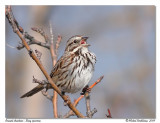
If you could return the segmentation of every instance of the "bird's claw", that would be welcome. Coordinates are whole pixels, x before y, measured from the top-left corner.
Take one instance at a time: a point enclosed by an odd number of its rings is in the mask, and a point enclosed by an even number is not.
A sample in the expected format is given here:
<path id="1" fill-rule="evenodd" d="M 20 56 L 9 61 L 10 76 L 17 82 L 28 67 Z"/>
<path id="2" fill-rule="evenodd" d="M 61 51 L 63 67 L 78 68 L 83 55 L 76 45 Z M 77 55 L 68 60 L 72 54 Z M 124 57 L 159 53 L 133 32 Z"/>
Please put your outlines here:
<path id="1" fill-rule="evenodd" d="M 87 92 L 90 93 L 91 91 L 91 87 L 90 89 L 88 85 L 86 85 L 83 89 L 81 93 L 79 94 L 83 95 Z"/>

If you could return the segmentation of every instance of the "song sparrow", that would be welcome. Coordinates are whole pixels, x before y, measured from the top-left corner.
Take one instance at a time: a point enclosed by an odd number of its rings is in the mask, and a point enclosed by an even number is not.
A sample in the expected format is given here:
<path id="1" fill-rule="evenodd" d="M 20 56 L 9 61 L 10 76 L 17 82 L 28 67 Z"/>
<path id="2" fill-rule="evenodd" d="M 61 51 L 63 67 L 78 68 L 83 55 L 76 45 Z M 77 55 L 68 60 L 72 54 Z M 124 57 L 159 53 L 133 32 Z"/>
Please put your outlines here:
<path id="1" fill-rule="evenodd" d="M 76 35 L 76 36 L 71 37 L 67 42 L 65 51 L 62 57 L 58 60 L 56 64 L 52 70 L 50 76 L 55 84 L 60 88 L 62 92 L 75 93 L 85 87 L 89 82 L 92 76 L 94 70 L 94 66 L 96 62 L 96 56 L 88 50 L 88 46 L 91 46 L 85 42 L 88 38 L 89 37 L 84 37 Z M 22 96 L 21 98 L 32 96 L 34 94 L 40 91 L 45 88 L 44 85 L 40 84 L 38 86 L 34 88 L 30 91 Z M 51 88 L 51 86 L 48 82 L 47 87 L 50 88 Z"/>

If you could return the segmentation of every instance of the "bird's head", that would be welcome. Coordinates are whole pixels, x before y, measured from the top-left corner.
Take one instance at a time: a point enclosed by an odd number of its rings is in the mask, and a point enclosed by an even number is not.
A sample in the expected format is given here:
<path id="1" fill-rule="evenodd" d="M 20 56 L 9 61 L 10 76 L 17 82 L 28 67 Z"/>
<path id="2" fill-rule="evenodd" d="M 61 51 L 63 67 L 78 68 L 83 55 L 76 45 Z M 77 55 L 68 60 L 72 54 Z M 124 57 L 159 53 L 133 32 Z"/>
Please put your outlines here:
<path id="1" fill-rule="evenodd" d="M 84 48 L 89 48 L 87 47 L 91 45 L 87 44 L 87 42 L 86 42 L 88 38 L 89 37 L 85 37 L 77 35 L 72 37 L 67 41 L 67 43 L 65 51 L 71 52 L 75 52 L 79 49 Z"/>

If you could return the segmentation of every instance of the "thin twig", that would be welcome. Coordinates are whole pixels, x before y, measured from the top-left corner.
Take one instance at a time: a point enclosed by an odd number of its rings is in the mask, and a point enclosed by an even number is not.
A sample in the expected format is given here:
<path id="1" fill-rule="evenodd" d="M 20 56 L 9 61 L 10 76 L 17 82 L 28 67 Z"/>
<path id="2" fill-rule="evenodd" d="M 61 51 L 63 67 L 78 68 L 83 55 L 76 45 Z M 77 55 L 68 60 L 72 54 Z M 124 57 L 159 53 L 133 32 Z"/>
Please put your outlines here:
<path id="1" fill-rule="evenodd" d="M 55 52 L 54 45 L 54 41 L 53 43 L 54 39 L 53 32 L 51 21 L 49 22 L 50 30 L 51 39 L 50 42 L 50 50 L 52 59 L 52 63 L 53 67 L 54 67 L 57 61 L 57 56 Z M 53 106 L 54 117 L 57 118 L 58 118 L 58 110 L 57 107 L 58 109 L 57 103 L 58 99 L 58 95 L 56 91 L 53 91 L 53 96 L 52 100 Z"/>
<path id="2" fill-rule="evenodd" d="M 18 31 L 17 25 L 14 20 L 14 17 L 12 13 L 11 6 L 6 6 L 5 11 L 6 16 L 8 20 L 12 27 L 14 33 L 15 32 L 16 34 L 17 29 Z"/>
<path id="3" fill-rule="evenodd" d="M 33 83 L 36 83 L 44 85 L 48 84 L 49 83 L 45 80 L 39 81 L 41 80 L 36 79 L 33 75 Z"/>
<path id="4" fill-rule="evenodd" d="M 61 38 L 59 38 L 60 37 L 62 36 L 58 36 L 58 39 L 57 38 L 56 44 L 56 48 L 54 48 L 54 38 L 52 26 L 51 22 L 50 20 L 50 25 L 49 23 L 50 27 L 51 40 L 50 43 L 50 50 L 52 58 L 53 65 L 54 67 L 57 61 L 57 52 L 59 47 L 60 41 L 61 43 Z M 53 102 L 52 100 L 53 104 L 54 112 L 54 117 L 57 118 L 58 118 L 58 111 L 57 107 L 58 109 L 57 103 L 58 99 L 58 95 L 56 91 L 53 91 Z"/>
<path id="5" fill-rule="evenodd" d="M 6 43 L 7 46 L 11 48 L 17 48 L 15 47 L 10 45 Z"/>
<path id="6" fill-rule="evenodd" d="M 36 49 L 35 52 L 37 56 L 37 57 L 41 62 L 41 59 L 42 53 Z"/>
<path id="7" fill-rule="evenodd" d="M 62 36 L 58 35 L 56 43 L 56 51 L 55 49 L 56 56 L 58 54 L 58 50 L 60 43 L 62 39 Z"/>
<path id="8" fill-rule="evenodd" d="M 100 82 L 102 81 L 100 80 L 102 80 L 104 76 L 101 76 L 100 78 L 89 87 L 91 89 Z M 81 95 L 74 103 L 75 107 L 77 105 L 80 100 L 85 96 L 83 95 Z"/>
<path id="9" fill-rule="evenodd" d="M 41 90 L 43 91 L 41 91 L 44 96 L 51 101 L 52 101 L 53 97 L 54 96 L 50 96 L 47 91 Z"/>
<path id="10" fill-rule="evenodd" d="M 58 109 L 57 103 L 58 99 L 58 95 L 56 91 L 53 91 L 53 96 L 52 100 L 53 106 L 54 110 L 53 108 L 54 113 L 54 117 L 57 118 L 58 118 L 58 111 L 57 107 Z"/>
<path id="11" fill-rule="evenodd" d="M 50 44 L 47 42 L 43 43 L 45 42 L 41 42 L 37 40 L 32 36 L 29 34 L 27 33 L 29 32 L 24 32 L 23 36 L 24 34 L 24 38 L 28 39 L 29 41 L 26 43 L 29 45 L 35 44 L 41 46 L 45 48 L 50 49 Z M 24 48 L 25 47 L 23 43 L 20 43 L 17 47 L 18 50 L 20 50 Z"/>
<path id="12" fill-rule="evenodd" d="M 67 118 L 71 116 L 75 115 L 73 111 L 71 109 L 70 111 L 66 113 L 63 117 L 63 118 Z M 101 76 L 100 78 L 89 87 L 91 89 L 100 82 L 102 81 L 100 80 L 102 80 L 104 76 Z M 85 95 L 81 95 L 78 99 L 75 100 L 73 105 L 76 107 L 78 103 L 84 96 Z"/>
<path id="13" fill-rule="evenodd" d="M 16 19 L 14 18 L 13 17 L 11 7 L 8 7 L 7 5 L 6 10 L 6 16 L 13 29 L 13 30 L 19 37 L 22 41 L 23 44 L 29 53 L 32 58 L 37 64 L 43 73 L 46 78 L 53 88 L 62 98 L 65 102 L 67 102 L 68 107 L 78 116 L 76 117 L 85 118 L 75 107 L 71 102 L 71 101 L 70 98 L 69 100 L 67 96 L 61 93 L 61 91 L 54 83 L 45 69 L 41 63 L 32 50 L 27 43 L 24 37 L 20 31 L 17 26 L 19 25 L 14 22 L 16 21 L 12 21 Z"/>
<path id="14" fill-rule="evenodd" d="M 41 81 L 37 79 L 33 76 L 33 83 L 38 83 L 39 84 L 46 85 L 47 87 L 48 82 L 44 80 Z M 52 101 L 53 96 L 50 96 L 47 91 L 43 90 L 41 91 L 44 96 L 48 99 Z"/>
<path id="15" fill-rule="evenodd" d="M 52 60 L 53 64 L 52 62 L 53 66 L 55 65 L 57 61 L 57 57 L 54 47 L 54 38 L 53 34 L 52 25 L 50 21 L 50 32 L 51 36 L 50 45 L 50 49 Z"/>
<path id="16" fill-rule="evenodd" d="M 91 112 L 91 116 L 93 116 L 97 111 L 97 109 L 95 107 Z"/>
<path id="17" fill-rule="evenodd" d="M 50 42 L 49 41 L 49 40 L 48 36 L 47 36 L 42 28 L 41 29 L 34 27 L 32 28 L 31 29 L 36 32 L 41 34 L 44 38 L 46 43 Z"/>
<path id="18" fill-rule="evenodd" d="M 108 116 L 106 113 L 107 118 L 112 118 L 112 116 L 109 108 L 108 110 Z"/>
<path id="19" fill-rule="evenodd" d="M 85 92 L 84 96 L 85 94 L 86 106 L 87 112 L 86 113 L 88 118 L 92 118 L 92 116 L 90 106 L 90 96 L 88 92 Z"/>

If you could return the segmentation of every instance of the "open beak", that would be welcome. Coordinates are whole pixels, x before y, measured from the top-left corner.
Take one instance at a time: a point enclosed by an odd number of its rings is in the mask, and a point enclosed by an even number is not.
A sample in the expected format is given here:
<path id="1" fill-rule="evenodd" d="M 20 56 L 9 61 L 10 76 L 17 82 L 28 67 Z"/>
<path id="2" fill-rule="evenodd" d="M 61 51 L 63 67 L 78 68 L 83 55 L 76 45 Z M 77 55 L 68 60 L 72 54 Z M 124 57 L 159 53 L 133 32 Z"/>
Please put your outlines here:
<path id="1" fill-rule="evenodd" d="M 90 46 L 90 45 L 86 43 L 86 39 L 87 41 L 88 37 L 82 37 L 81 44 L 82 46 L 86 47 Z"/>

